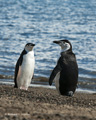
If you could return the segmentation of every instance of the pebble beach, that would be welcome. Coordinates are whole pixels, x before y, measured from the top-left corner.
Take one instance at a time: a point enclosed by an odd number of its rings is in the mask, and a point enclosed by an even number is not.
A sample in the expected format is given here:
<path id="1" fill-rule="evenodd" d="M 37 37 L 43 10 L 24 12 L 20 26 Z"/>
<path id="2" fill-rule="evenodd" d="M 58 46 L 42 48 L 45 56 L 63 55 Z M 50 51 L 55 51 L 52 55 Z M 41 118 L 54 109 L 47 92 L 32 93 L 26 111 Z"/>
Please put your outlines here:
<path id="1" fill-rule="evenodd" d="M 1 83 L 0 88 L 0 120 L 64 120 L 96 120 L 96 93 L 86 93 L 76 92 L 73 97 L 70 97 L 58 95 L 57 91 L 54 89 L 45 88 L 39 87 L 29 87 L 28 91 L 21 90 L 13 87 L 13 85 L 2 85 Z"/>

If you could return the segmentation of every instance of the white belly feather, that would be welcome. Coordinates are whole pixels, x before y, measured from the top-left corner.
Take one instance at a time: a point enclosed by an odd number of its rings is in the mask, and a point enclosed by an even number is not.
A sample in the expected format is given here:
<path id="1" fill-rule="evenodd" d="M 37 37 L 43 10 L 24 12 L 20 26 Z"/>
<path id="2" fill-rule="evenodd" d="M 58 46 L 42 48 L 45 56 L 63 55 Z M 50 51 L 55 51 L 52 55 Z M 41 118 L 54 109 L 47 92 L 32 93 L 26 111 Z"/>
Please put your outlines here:
<path id="1" fill-rule="evenodd" d="M 58 92 L 60 94 L 59 88 L 59 84 L 60 72 L 58 72 L 54 79 L 55 81 L 55 85 Z"/>
<path id="2" fill-rule="evenodd" d="M 23 56 L 23 61 L 21 66 L 19 66 L 19 69 L 17 78 L 17 82 L 18 88 L 22 87 L 26 89 L 27 90 L 29 85 L 30 85 L 32 77 L 33 77 L 34 71 L 35 60 L 34 56 L 34 52 L 32 51 L 30 52 L 29 52 Z"/>

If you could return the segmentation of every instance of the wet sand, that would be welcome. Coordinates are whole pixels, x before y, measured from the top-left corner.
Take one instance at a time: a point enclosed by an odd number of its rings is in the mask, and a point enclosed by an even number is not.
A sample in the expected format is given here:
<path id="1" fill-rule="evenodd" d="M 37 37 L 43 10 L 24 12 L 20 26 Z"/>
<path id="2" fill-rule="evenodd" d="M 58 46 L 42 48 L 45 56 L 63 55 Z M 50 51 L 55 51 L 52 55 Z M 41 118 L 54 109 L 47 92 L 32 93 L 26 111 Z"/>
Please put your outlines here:
<path id="1" fill-rule="evenodd" d="M 62 96 L 58 95 L 57 91 L 52 89 L 44 88 L 37 88 L 31 87 L 26 91 L 17 89 L 12 86 L 8 85 L 0 85 L 0 120 L 96 120 L 96 94 L 79 93 L 75 93 L 73 97 Z"/>

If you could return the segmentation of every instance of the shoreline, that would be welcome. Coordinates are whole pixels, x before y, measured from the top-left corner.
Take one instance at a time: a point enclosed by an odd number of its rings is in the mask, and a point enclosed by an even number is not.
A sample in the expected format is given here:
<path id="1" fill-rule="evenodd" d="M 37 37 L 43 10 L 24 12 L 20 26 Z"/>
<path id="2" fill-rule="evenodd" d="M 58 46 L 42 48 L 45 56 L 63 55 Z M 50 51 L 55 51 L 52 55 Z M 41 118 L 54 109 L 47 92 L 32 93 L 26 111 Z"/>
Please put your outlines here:
<path id="1" fill-rule="evenodd" d="M 55 87 L 54 83 L 53 86 L 49 86 L 48 78 L 46 77 L 42 77 L 38 76 L 40 77 L 34 77 L 34 79 L 32 79 L 31 86 L 34 87 L 39 87 L 37 86 L 42 87 L 47 88 L 45 87 L 50 88 L 54 88 L 55 90 L 54 85 Z M 96 93 L 95 85 L 94 83 L 94 87 L 90 86 L 92 87 L 87 86 L 87 82 L 85 87 L 85 82 L 83 85 L 83 83 L 79 81 L 78 84 L 79 87 L 76 89 L 78 93 L 79 92 L 92 93 Z M 0 84 L 2 84 L 13 85 L 14 83 L 14 76 L 9 75 L 11 76 L 1 75 L 0 76 Z"/>
<path id="2" fill-rule="evenodd" d="M 0 83 L 0 120 L 11 120 L 9 119 L 16 120 L 33 120 L 31 119 L 38 120 L 68 120 L 96 120 L 96 93 L 91 94 L 87 93 L 84 93 L 76 92 L 73 97 L 70 97 L 58 95 L 57 91 L 54 89 L 45 88 L 39 87 L 29 87 L 28 91 L 21 90 L 16 88 L 13 88 L 13 85 L 1 85 Z"/>
<path id="3" fill-rule="evenodd" d="M 54 86 L 50 86 L 46 84 L 47 85 L 43 84 L 38 83 L 40 84 L 37 83 L 36 85 L 36 83 L 32 83 L 31 82 L 30 87 L 39 87 L 43 88 L 56 89 L 56 87 Z M 96 91 L 95 90 L 91 90 L 78 88 L 77 87 L 76 92 L 86 93 L 93 94 L 91 93 L 96 93 Z M 14 85 L 14 82 L 12 82 L 13 80 L 10 81 L 10 82 L 0 81 L 0 85 Z"/>

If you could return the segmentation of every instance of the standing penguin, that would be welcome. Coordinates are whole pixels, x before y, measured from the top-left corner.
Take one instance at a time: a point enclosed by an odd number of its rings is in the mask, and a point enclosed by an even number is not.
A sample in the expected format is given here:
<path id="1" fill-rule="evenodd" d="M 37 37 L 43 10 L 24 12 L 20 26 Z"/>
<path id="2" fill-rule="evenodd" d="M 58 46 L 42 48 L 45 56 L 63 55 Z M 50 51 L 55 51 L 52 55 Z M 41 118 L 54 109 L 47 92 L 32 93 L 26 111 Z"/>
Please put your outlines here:
<path id="1" fill-rule="evenodd" d="M 73 95 L 76 89 L 78 80 L 78 66 L 76 60 L 75 54 L 72 51 L 72 47 L 71 43 L 67 40 L 62 40 L 58 41 L 52 41 L 55 43 L 61 46 L 61 55 L 58 61 L 56 66 L 52 72 L 49 79 L 49 85 L 52 85 L 53 80 L 55 80 L 55 83 L 57 91 L 62 95 L 70 96 L 74 96 Z"/>
<path id="2" fill-rule="evenodd" d="M 32 77 L 33 79 L 34 69 L 35 61 L 33 48 L 35 45 L 36 44 L 28 43 L 25 45 L 25 47 L 20 56 L 16 64 L 15 69 L 15 77 L 14 78 L 15 86 L 13 87 L 22 89 L 27 90 L 31 82 Z"/>

